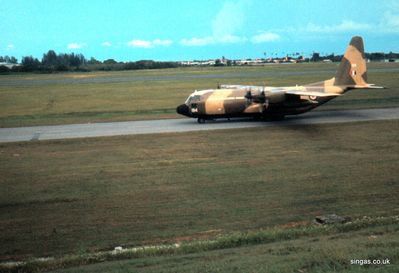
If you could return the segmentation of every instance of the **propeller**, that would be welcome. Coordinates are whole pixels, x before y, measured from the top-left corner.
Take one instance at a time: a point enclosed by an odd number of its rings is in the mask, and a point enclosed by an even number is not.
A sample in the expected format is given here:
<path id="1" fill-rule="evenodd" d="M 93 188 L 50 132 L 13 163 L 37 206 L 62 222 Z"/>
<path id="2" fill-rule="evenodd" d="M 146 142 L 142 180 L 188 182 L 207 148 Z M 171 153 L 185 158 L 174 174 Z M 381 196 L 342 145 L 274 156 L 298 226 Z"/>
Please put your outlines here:
<path id="1" fill-rule="evenodd" d="M 261 104 L 264 109 L 268 108 L 269 104 L 268 98 L 266 96 L 264 91 L 263 90 L 258 94 L 260 95 L 253 95 L 251 91 L 247 91 L 245 95 L 247 106 L 251 105 L 252 103 Z"/>
<path id="2" fill-rule="evenodd" d="M 248 100 L 252 100 L 253 98 L 251 91 L 249 91 L 251 90 L 247 91 L 246 95 L 244 97 Z"/>
<path id="3" fill-rule="evenodd" d="M 264 103 L 266 100 L 265 92 L 262 90 L 260 93 L 259 98 L 259 102 Z"/>
<path id="4" fill-rule="evenodd" d="M 247 97 L 248 93 L 247 94 L 245 97 L 250 100 L 252 101 L 250 102 L 261 103 L 265 103 L 265 102 L 267 99 L 264 91 L 262 91 L 258 94 L 260 95 L 252 95 L 251 93 L 249 97 L 248 95 Z"/>

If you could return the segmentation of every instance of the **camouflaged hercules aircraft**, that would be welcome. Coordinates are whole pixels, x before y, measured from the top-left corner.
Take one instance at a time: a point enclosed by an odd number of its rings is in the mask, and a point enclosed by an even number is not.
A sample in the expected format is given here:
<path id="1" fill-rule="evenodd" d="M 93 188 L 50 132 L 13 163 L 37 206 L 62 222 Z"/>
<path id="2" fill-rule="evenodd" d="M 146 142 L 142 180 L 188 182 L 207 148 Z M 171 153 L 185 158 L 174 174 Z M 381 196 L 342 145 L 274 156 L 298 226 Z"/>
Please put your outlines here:
<path id="1" fill-rule="evenodd" d="M 193 118 L 197 118 L 199 123 L 203 123 L 207 120 L 219 118 L 242 117 L 250 117 L 270 119 L 272 120 L 284 118 L 285 115 L 297 115 L 311 110 L 346 92 L 351 89 L 359 89 L 384 88 L 367 83 L 366 63 L 364 53 L 363 41 L 361 37 L 353 37 L 338 68 L 334 78 L 320 82 L 313 83 L 302 86 L 284 87 L 255 86 L 237 85 L 222 85 L 217 89 L 213 89 L 196 91 L 189 96 L 184 104 L 177 107 L 177 113 Z"/>

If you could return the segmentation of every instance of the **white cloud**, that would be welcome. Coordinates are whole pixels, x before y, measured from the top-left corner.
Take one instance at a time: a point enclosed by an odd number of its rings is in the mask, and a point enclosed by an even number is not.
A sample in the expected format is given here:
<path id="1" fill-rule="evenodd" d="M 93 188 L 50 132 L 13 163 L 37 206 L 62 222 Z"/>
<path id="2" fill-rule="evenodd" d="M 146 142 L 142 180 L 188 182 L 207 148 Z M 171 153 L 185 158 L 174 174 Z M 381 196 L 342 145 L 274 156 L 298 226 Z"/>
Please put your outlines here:
<path id="1" fill-rule="evenodd" d="M 220 44 L 225 44 L 244 43 L 249 41 L 255 44 L 278 41 L 285 37 L 298 39 L 308 39 L 328 35 L 333 36 L 341 34 L 352 35 L 375 33 L 386 33 L 399 34 L 399 3 L 392 4 L 383 15 L 376 19 L 377 21 L 373 23 L 370 21 L 357 21 L 350 18 L 343 19 L 332 24 L 321 24 L 310 22 L 304 25 L 292 26 L 292 25 L 277 29 L 271 29 L 250 35 L 249 40 L 244 36 L 239 34 L 244 24 L 246 7 L 249 2 L 244 0 L 240 0 L 235 2 L 229 1 L 225 2 L 212 21 L 211 28 L 211 32 L 208 36 L 185 38 L 180 40 L 180 44 L 184 46 L 204 46 Z"/>
<path id="2" fill-rule="evenodd" d="M 127 43 L 128 46 L 133 47 L 147 48 L 151 48 L 152 47 L 152 43 L 150 41 L 140 40 L 132 40 Z"/>
<path id="3" fill-rule="evenodd" d="M 373 24 L 369 23 L 358 22 L 350 20 L 342 20 L 341 23 L 333 25 L 318 25 L 313 23 L 309 23 L 303 27 L 285 29 L 280 31 L 289 32 L 297 32 L 315 34 L 327 34 L 350 33 L 354 33 L 358 34 L 362 32 L 373 33 L 399 33 L 399 11 L 390 10 L 384 13 L 384 16 L 381 17 L 378 23 Z"/>
<path id="4" fill-rule="evenodd" d="M 399 13 L 396 13 L 396 14 L 391 11 L 386 11 L 381 21 L 380 27 L 381 27 L 383 32 L 399 32 Z"/>
<path id="5" fill-rule="evenodd" d="M 363 32 L 378 32 L 382 31 L 382 28 L 376 25 L 372 25 L 367 23 L 357 22 L 350 20 L 342 20 L 340 23 L 336 24 L 327 25 L 317 24 L 310 22 L 306 25 L 300 26 L 291 26 L 283 28 L 273 29 L 269 31 L 265 31 L 251 37 L 251 43 L 258 43 L 271 42 L 280 40 L 283 36 L 287 35 L 290 37 L 298 37 L 304 39 L 309 39 L 309 37 L 322 37 L 322 35 L 352 34 L 359 34 Z"/>
<path id="6" fill-rule="evenodd" d="M 380 33 L 395 34 L 399 34 L 399 2 L 397 1 L 391 1 L 386 3 L 384 7 L 386 11 L 384 13 L 380 18 L 379 24 L 376 24 L 375 27 L 376 32 Z"/>
<path id="7" fill-rule="evenodd" d="M 67 45 L 67 48 L 70 49 L 79 49 L 86 46 L 88 44 L 84 43 L 71 43 Z"/>
<path id="8" fill-rule="evenodd" d="M 232 35 L 241 29 L 245 18 L 245 11 L 244 13 L 245 6 L 243 1 L 236 2 L 225 2 L 220 10 L 215 17 L 212 22 L 212 32 L 214 37 L 219 37 L 228 35 Z"/>
<path id="9" fill-rule="evenodd" d="M 361 23 L 355 22 L 351 20 L 343 20 L 340 24 L 334 25 L 317 25 L 312 23 L 308 23 L 308 25 L 302 30 L 306 32 L 317 33 L 334 33 L 345 32 L 356 31 L 369 30 L 372 28 L 370 24 L 365 23 Z"/>
<path id="10" fill-rule="evenodd" d="M 111 47 L 112 45 L 112 43 L 108 41 L 106 41 L 101 44 L 101 45 L 105 47 Z"/>
<path id="11" fill-rule="evenodd" d="M 272 32 L 262 32 L 262 33 L 255 35 L 251 38 L 251 41 L 254 43 L 259 44 L 257 43 L 273 42 L 278 40 L 281 38 L 280 35 L 277 34 Z"/>
<path id="12" fill-rule="evenodd" d="M 185 38 L 180 40 L 180 44 L 184 46 L 205 46 L 215 44 L 227 44 L 247 42 L 248 38 L 240 36 L 234 34 L 241 30 L 243 23 L 245 19 L 245 10 L 247 1 L 239 1 L 233 2 L 229 1 L 225 2 L 222 7 L 216 15 L 212 22 L 212 34 L 208 36 L 200 37 Z"/>
<path id="13" fill-rule="evenodd" d="M 170 40 L 168 39 L 164 40 L 156 39 L 152 41 L 152 44 L 156 46 L 158 45 L 163 46 L 170 46 L 173 42 Z"/>
<path id="14" fill-rule="evenodd" d="M 7 50 L 11 50 L 15 47 L 14 44 L 8 44 L 6 48 Z"/>
<path id="15" fill-rule="evenodd" d="M 184 39 L 180 40 L 180 44 L 184 45 L 185 46 L 205 46 L 215 44 L 224 44 L 241 43 L 247 41 L 247 38 L 233 35 L 226 35 L 218 37 L 211 36 L 203 37 L 197 38 L 199 37 L 195 37 L 188 39 Z"/>
<path id="16" fill-rule="evenodd" d="M 211 36 L 207 36 L 209 37 L 205 37 L 199 38 L 195 37 L 188 39 L 185 38 L 180 41 L 181 44 L 185 46 L 204 46 L 215 43 L 215 41 L 213 37 Z"/>
<path id="17" fill-rule="evenodd" d="M 216 39 L 218 43 L 240 43 L 248 41 L 246 37 L 242 37 L 234 35 L 232 35 L 228 34 L 228 35 L 221 36 Z"/>
<path id="18" fill-rule="evenodd" d="M 170 46 L 173 42 L 173 41 L 168 39 L 166 40 L 156 39 L 152 41 L 144 40 L 133 40 L 128 42 L 127 44 L 129 47 L 148 48 L 152 48 L 156 46 Z"/>
<path id="19" fill-rule="evenodd" d="M 399 34 L 399 2 L 397 1 L 391 1 L 386 3 L 384 7 L 386 11 L 380 18 L 379 24 L 375 24 L 375 31 L 379 33 L 395 34 Z"/>

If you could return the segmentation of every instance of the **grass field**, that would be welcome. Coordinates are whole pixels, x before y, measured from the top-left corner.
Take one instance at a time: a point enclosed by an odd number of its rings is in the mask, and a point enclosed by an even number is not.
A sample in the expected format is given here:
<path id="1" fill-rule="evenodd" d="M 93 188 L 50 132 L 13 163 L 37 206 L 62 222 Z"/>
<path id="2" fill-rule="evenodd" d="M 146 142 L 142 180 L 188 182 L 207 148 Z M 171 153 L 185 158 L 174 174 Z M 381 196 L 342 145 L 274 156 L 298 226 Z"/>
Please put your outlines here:
<path id="1" fill-rule="evenodd" d="M 277 242 L 252 244 L 245 241 L 238 247 L 192 253 L 173 255 L 160 255 L 156 257 L 144 257 L 120 261 L 114 261 L 85 266 L 76 267 L 65 270 L 58 270 L 57 272 L 71 273 L 76 272 L 176 272 L 276 272 L 316 272 L 389 272 L 396 273 L 398 269 L 397 262 L 399 255 L 397 249 L 399 245 L 398 230 L 398 223 L 373 227 L 369 227 L 352 231 L 348 234 L 339 232 L 326 235 L 321 232 L 317 235 L 303 236 L 278 240 Z M 351 265 L 351 259 L 364 259 L 364 257 L 383 260 L 389 257 L 390 264 L 382 265 Z"/>
<path id="2" fill-rule="evenodd" d="M 0 180 L 2 189 L 0 199 L 0 257 L 2 261 L 47 256 L 61 256 L 67 254 L 90 253 L 119 246 L 137 246 L 212 238 L 232 232 L 257 230 L 294 222 L 311 221 L 316 215 L 334 213 L 355 218 L 399 215 L 398 182 L 399 120 L 329 125 L 295 126 L 171 134 L 0 144 Z M 160 271 L 166 265 L 171 264 L 171 272 L 183 263 L 194 273 L 210 258 L 212 267 L 228 273 L 236 263 L 239 269 L 259 262 L 264 268 L 272 265 L 274 260 L 266 260 L 268 248 L 277 250 L 292 243 L 281 244 L 258 246 L 254 248 L 241 248 L 186 255 L 110 263 L 103 266 L 115 266 L 114 272 L 124 272 L 123 268 L 133 265 L 140 268 L 140 263 L 151 264 Z M 298 250 L 287 253 L 287 273 L 303 264 L 293 261 L 295 251 L 301 257 L 308 256 L 327 246 L 327 253 L 335 253 L 331 260 L 341 265 L 339 258 L 351 252 L 352 244 L 356 245 L 361 259 L 363 253 L 378 253 L 380 249 L 385 249 L 380 255 L 390 259 L 398 245 L 389 241 L 397 242 L 398 223 L 388 226 L 357 233 L 348 233 L 336 242 L 323 235 L 309 252 L 303 253 L 299 250 L 306 245 L 308 238 L 299 238 L 293 244 Z M 375 233 L 381 235 L 382 243 L 363 251 L 360 243 L 364 237 Z M 245 253 L 253 253 L 253 257 L 239 261 Z M 97 271 L 101 265 L 86 270 Z"/>
<path id="3" fill-rule="evenodd" d="M 297 225 L 291 224 L 250 232 L 238 232 L 219 236 L 211 240 L 198 240 L 170 245 L 161 245 L 148 247 L 128 248 L 118 251 L 105 251 L 94 253 L 69 255 L 64 257 L 32 260 L 22 264 L 14 265 L 0 265 L 1 272 L 38 272 L 57 269 L 55 272 L 205 272 L 338 272 L 396 272 L 397 268 L 395 262 L 399 257 L 399 253 L 394 248 L 399 245 L 398 237 L 394 234 L 399 230 L 399 217 L 389 217 L 365 218 L 354 220 L 348 223 L 337 225 L 321 226 L 302 223 Z M 363 264 L 365 259 L 370 259 L 370 265 Z M 372 264 L 376 259 L 380 264 Z M 363 263 L 359 265 L 360 259 Z"/>
<path id="4" fill-rule="evenodd" d="M 182 103 L 190 93 L 197 89 L 216 88 L 218 83 L 282 86 L 310 83 L 330 78 L 334 76 L 338 64 L 311 64 L 272 65 L 261 67 L 222 67 L 186 68 L 155 70 L 112 72 L 43 74 L 24 74 L 0 75 L 0 127 L 9 127 L 52 124 L 78 123 L 143 119 L 174 118 L 179 117 L 175 112 L 176 106 Z M 390 89 L 380 90 L 359 90 L 350 92 L 318 109 L 337 109 L 383 107 L 399 106 L 399 84 L 396 79 L 399 71 L 399 64 L 391 63 L 369 63 L 369 82 L 386 86 Z"/>
<path id="5" fill-rule="evenodd" d="M 398 188 L 399 120 L 299 126 L 288 125 L 276 127 L 128 136 L 0 144 L 0 272 L 39 272 L 52 270 L 66 272 L 363 272 L 399 272 L 399 225 L 398 221 L 399 209 Z M 138 71 L 54 74 L 50 75 L 23 74 L 0 75 L 0 127 L 162 118 L 176 118 L 175 109 L 194 89 L 214 88 L 218 83 L 266 85 L 282 86 L 308 83 L 330 78 L 334 75 L 337 64 L 299 64 L 256 67 L 193 68 Z M 370 63 L 369 81 L 390 88 L 382 90 L 355 90 L 330 102 L 317 110 L 399 107 L 399 64 Z M 315 216 L 332 213 L 350 217 L 356 221 L 341 226 L 321 227 L 310 224 Z M 146 249 L 133 255 L 122 254 L 114 256 L 106 254 L 117 246 L 128 248 L 176 243 L 182 247 L 166 250 Z M 350 259 L 391 259 L 390 266 L 352 266 Z M 27 261 L 27 264 L 7 266 L 6 261 Z M 37 261 L 37 257 L 53 257 Z"/>

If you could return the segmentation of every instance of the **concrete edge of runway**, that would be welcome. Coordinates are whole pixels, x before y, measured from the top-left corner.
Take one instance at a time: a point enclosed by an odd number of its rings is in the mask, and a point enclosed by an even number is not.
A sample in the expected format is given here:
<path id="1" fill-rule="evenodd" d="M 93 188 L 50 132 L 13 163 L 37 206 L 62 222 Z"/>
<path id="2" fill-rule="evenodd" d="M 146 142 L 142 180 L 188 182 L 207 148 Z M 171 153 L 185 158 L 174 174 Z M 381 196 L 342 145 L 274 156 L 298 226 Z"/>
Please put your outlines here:
<path id="1" fill-rule="evenodd" d="M 273 122 L 255 121 L 251 119 L 222 119 L 208 122 L 204 124 L 198 124 L 195 119 L 183 118 L 185 119 L 168 119 L 156 120 L 134 121 L 114 122 L 96 123 L 42 126 L 7 128 L 0 128 L 0 143 L 64 139 L 95 137 L 150 134 L 212 130 L 260 127 L 266 127 L 294 125 L 303 125 L 333 123 L 340 123 L 355 122 L 377 120 L 386 120 L 399 119 L 399 107 L 397 108 L 385 108 L 371 109 L 349 110 L 323 111 L 315 111 L 296 116 L 289 116 L 284 121 Z"/>

